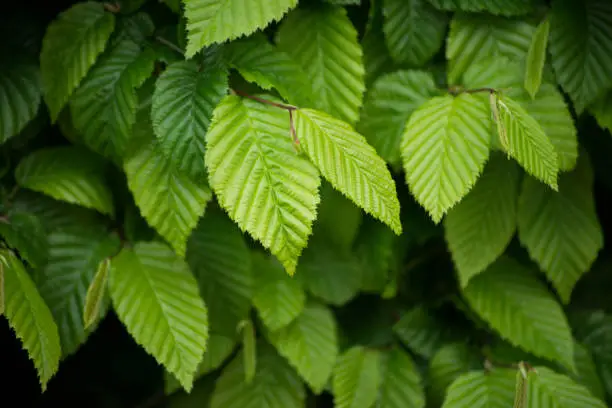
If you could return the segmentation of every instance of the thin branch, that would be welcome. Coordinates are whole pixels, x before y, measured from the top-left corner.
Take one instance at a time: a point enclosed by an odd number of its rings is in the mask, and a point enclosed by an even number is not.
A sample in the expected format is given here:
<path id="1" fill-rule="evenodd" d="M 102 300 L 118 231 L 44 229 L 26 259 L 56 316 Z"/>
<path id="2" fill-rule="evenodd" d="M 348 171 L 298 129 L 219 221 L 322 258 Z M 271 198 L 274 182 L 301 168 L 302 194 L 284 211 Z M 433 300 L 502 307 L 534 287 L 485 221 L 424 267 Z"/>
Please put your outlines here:
<path id="1" fill-rule="evenodd" d="M 181 48 L 170 41 L 160 36 L 156 36 L 155 39 L 162 44 L 168 47 L 174 51 L 184 56 L 184 52 Z"/>
<path id="2" fill-rule="evenodd" d="M 114 14 L 116 14 L 120 12 L 121 11 L 121 7 L 120 4 L 116 3 L 104 3 L 103 5 L 105 10 L 106 10 Z"/>
<path id="3" fill-rule="evenodd" d="M 483 93 L 487 93 L 494 94 L 498 92 L 498 90 L 491 88 L 486 87 L 480 88 L 470 89 L 466 89 L 459 87 L 452 87 L 448 89 L 448 92 L 455 96 L 464 93 L 468 94 Z"/>
<path id="4" fill-rule="evenodd" d="M 294 111 L 298 108 L 297 107 L 290 105 L 279 103 L 258 97 L 244 92 L 239 90 L 231 90 L 236 94 L 240 96 L 254 100 L 258 102 L 272 106 L 289 111 L 289 112 Z"/>

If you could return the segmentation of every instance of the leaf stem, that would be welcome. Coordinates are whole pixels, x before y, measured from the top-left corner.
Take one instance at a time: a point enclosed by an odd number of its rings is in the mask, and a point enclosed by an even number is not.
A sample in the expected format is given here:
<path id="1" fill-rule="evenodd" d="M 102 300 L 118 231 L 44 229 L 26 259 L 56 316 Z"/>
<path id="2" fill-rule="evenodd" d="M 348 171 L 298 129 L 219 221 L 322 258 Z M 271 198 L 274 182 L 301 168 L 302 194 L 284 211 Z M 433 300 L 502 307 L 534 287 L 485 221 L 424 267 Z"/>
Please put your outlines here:
<path id="1" fill-rule="evenodd" d="M 183 56 L 184 56 L 184 52 L 183 51 L 180 47 L 168 40 L 160 36 L 156 36 L 155 38 L 157 41 Z"/>
<path id="2" fill-rule="evenodd" d="M 262 98 L 255 96 L 239 90 L 232 90 L 235 94 L 246 98 L 254 100 L 258 102 L 286 110 L 290 112 L 295 111 L 297 107 L 290 105 L 279 103 Z"/>
<path id="3" fill-rule="evenodd" d="M 448 92 L 453 95 L 456 96 L 463 93 L 469 94 L 482 93 L 487 93 L 494 94 L 498 92 L 500 92 L 499 91 L 493 88 L 486 87 L 470 89 L 466 89 L 459 87 L 455 86 L 448 88 Z"/>

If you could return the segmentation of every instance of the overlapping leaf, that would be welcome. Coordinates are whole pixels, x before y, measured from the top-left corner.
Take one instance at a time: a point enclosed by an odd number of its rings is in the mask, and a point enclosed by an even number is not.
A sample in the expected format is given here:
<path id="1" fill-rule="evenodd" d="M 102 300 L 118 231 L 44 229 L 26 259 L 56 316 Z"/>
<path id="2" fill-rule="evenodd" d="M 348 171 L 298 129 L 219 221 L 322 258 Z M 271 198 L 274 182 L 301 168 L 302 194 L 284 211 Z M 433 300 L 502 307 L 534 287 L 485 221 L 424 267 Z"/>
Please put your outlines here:
<path id="1" fill-rule="evenodd" d="M 534 98 L 538 91 L 542 81 L 542 76 L 546 59 L 546 54 L 550 28 L 550 23 L 549 19 L 546 19 L 539 24 L 537 28 L 528 51 L 526 62 L 526 71 L 525 75 L 524 86 L 532 98 Z"/>
<path id="2" fill-rule="evenodd" d="M 576 365 L 576 375 L 569 374 L 575 381 L 589 389 L 592 395 L 602 400 L 605 400 L 605 391 L 596 366 L 592 353 L 583 344 L 575 342 L 574 347 L 574 357 Z"/>
<path id="3" fill-rule="evenodd" d="M 386 352 L 383 357 L 385 362 L 380 393 L 377 406 L 381 408 L 421 408 L 425 407 L 425 397 L 423 388 L 421 382 L 421 377 L 416 366 L 409 355 L 400 348 L 395 348 L 390 351 Z"/>
<path id="4" fill-rule="evenodd" d="M 500 152 L 492 156 L 482 175 L 468 195 L 454 208 L 450 211 L 445 220 L 445 236 L 462 286 L 466 286 L 471 278 L 483 271 L 503 253 L 513 237 L 516 230 L 520 175 L 518 165 L 504 157 Z"/>
<path id="5" fill-rule="evenodd" d="M 132 248 L 124 248 L 119 255 L 112 259 L 109 287 L 115 311 L 130 333 L 141 346 L 178 379 L 185 390 L 191 390 L 195 373 L 204 353 L 208 336 L 208 323 L 206 306 L 200 297 L 197 284 L 186 263 L 175 255 L 170 248 L 162 243 L 138 243 Z"/>
<path id="6" fill-rule="evenodd" d="M 381 293 L 384 289 L 391 274 L 399 263 L 394 262 L 400 252 L 397 243 L 401 238 L 396 236 L 392 231 L 384 225 L 377 222 L 372 218 L 366 218 L 363 222 L 355 243 L 355 250 L 361 262 L 361 291 L 368 292 Z"/>
<path id="7" fill-rule="evenodd" d="M 86 292 L 83 310 L 83 319 L 84 327 L 86 330 L 94 326 L 101 318 L 105 309 L 108 305 L 107 300 L 108 277 L 110 270 L 110 257 L 107 257 L 99 263 L 95 274 Z"/>
<path id="8" fill-rule="evenodd" d="M 19 185 L 28 189 L 46 194 L 56 199 L 94 209 L 104 214 L 112 215 L 114 211 L 111 192 L 104 179 L 104 164 L 97 155 L 77 147 L 55 147 L 35 151 L 22 159 L 15 171 L 15 177 Z"/>
<path id="9" fill-rule="evenodd" d="M 603 245 L 603 232 L 598 220 L 593 194 L 593 174 L 587 155 L 580 158 L 575 170 L 560 177 L 559 192 L 554 192 L 532 178 L 525 178 L 520 198 L 518 216 L 519 238 L 531 256 L 545 273 L 565 303 L 569 302 L 573 288 L 582 275 L 590 269 Z"/>
<path id="10" fill-rule="evenodd" d="M 436 9 L 425 0 L 383 0 L 384 23 L 383 27 L 387 46 L 393 58 L 399 63 L 407 64 L 411 66 L 422 66 L 436 54 L 441 47 L 444 41 L 448 22 L 448 18 L 446 14 Z"/>
<path id="11" fill-rule="evenodd" d="M 23 130 L 26 126 L 37 114 L 41 99 L 40 74 L 38 67 L 34 64 L 23 63 L 17 62 L 11 63 L 3 61 L 0 67 L 0 143 L 3 143 Z M 10 59 L 4 55 L 3 58 Z"/>
<path id="12" fill-rule="evenodd" d="M 483 408 L 505 408 L 513 406 L 515 394 L 515 385 L 516 371 L 511 369 L 496 368 L 491 372 L 477 371 L 473 371 L 463 374 L 456 379 L 447 390 L 446 397 L 442 408 L 466 407 Z"/>
<path id="13" fill-rule="evenodd" d="M 404 344 L 415 353 L 425 358 L 431 358 L 436 351 L 445 341 L 449 340 L 449 329 L 427 309 L 423 306 L 418 306 L 404 313 L 394 326 L 393 331 Z"/>
<path id="14" fill-rule="evenodd" d="M 456 97 L 444 96 L 432 98 L 413 113 L 405 129 L 401 147 L 401 152 L 408 185 L 415 198 L 429 213 L 436 224 L 440 221 L 445 213 L 457 203 L 468 193 L 481 173 L 488 158 L 491 127 L 491 115 L 486 104 L 472 95 L 463 94 Z"/>
<path id="15" fill-rule="evenodd" d="M 45 103 L 49 108 L 51 119 L 55 121 L 73 93 L 95 62 L 97 58 L 104 50 L 107 42 L 114 28 L 115 22 L 114 16 L 104 10 L 104 5 L 98 2 L 89 1 L 76 4 L 59 15 L 58 19 L 53 22 L 48 26 L 43 43 L 40 60 Z"/>
<path id="16" fill-rule="evenodd" d="M 367 93 L 360 119 L 357 129 L 363 134 L 381 157 L 394 166 L 400 164 L 400 146 L 405 127 L 412 113 L 436 93 L 436 87 L 433 76 L 429 72 L 412 70 L 413 71 L 399 71 L 382 76 L 375 81 Z"/>
<path id="17" fill-rule="evenodd" d="M 206 162 L 209 173 L 209 179 L 220 203 L 236 223 L 264 245 L 283 263 L 288 273 L 293 274 L 299 257 L 310 235 L 319 198 L 317 192 L 320 182 L 317 170 L 308 160 L 296 154 L 291 142 L 288 113 L 280 109 L 235 96 L 228 96 L 217 106 L 207 138 Z"/>
<path id="18" fill-rule="evenodd" d="M 339 191 L 334 189 L 328 182 L 324 182 L 321 187 L 320 191 L 321 201 L 317 211 L 317 218 L 313 226 L 315 234 L 325 235 L 329 242 L 338 247 L 349 249 L 353 247 L 363 216 L 361 209 Z"/>
<path id="19" fill-rule="evenodd" d="M 602 401 L 592 396 L 587 388 L 575 382 L 565 375 L 559 374 L 546 367 L 538 366 L 528 373 L 528 377 L 526 381 L 526 400 L 529 407 L 540 408 L 580 408 L 585 407 L 604 408 L 607 406 Z"/>
<path id="20" fill-rule="evenodd" d="M 381 366 L 381 355 L 379 351 L 367 349 L 361 346 L 355 346 L 346 351 L 339 359 L 334 369 L 332 381 L 332 390 L 334 397 L 334 406 L 338 408 L 369 408 L 375 403 L 378 395 L 382 379 Z"/>
<path id="21" fill-rule="evenodd" d="M 449 11 L 462 11 L 478 13 L 479 12 L 485 12 L 497 15 L 511 16 L 528 14 L 533 11 L 538 2 L 537 0 L 514 0 L 510 1 L 502 0 L 427 0 L 438 9 Z"/>
<path id="22" fill-rule="evenodd" d="M 463 292 L 472 309 L 504 338 L 534 355 L 559 362 L 570 370 L 574 371 L 573 348 L 573 341 L 569 325 L 561 307 L 543 284 L 528 270 L 518 262 L 506 257 L 501 257 L 484 272 L 473 278 Z"/>
<path id="23" fill-rule="evenodd" d="M 42 267 L 47 260 L 48 252 L 47 231 L 38 217 L 34 214 L 17 210 L 11 210 L 6 216 L 6 218 L 0 218 L 0 236 L 4 239 L 6 246 L 19 252 L 20 256 L 35 268 Z"/>
<path id="24" fill-rule="evenodd" d="M 386 46 L 383 28 L 384 17 L 382 7 L 382 0 L 371 0 L 370 5 L 369 18 L 361 42 L 365 72 L 365 81 L 368 88 L 373 81 L 383 74 L 392 72 L 397 69 L 397 65 L 393 60 Z"/>
<path id="25" fill-rule="evenodd" d="M 185 17 L 187 18 L 188 42 L 186 52 L 188 58 L 192 57 L 203 48 L 214 43 L 220 43 L 237 38 L 263 28 L 275 20 L 280 20 L 285 13 L 297 5 L 298 0 L 282 0 L 255 2 L 248 0 L 183 0 Z"/>
<path id="26" fill-rule="evenodd" d="M 10 250 L 1 250 L 0 255 L 0 269 L 2 267 L 4 304 L 4 314 L 7 318 L 9 323 L 33 362 L 39 377 L 40 383 L 44 392 L 50 379 L 57 371 L 62 352 L 57 327 L 50 312 L 20 260 Z"/>
<path id="27" fill-rule="evenodd" d="M 277 34 L 278 46 L 292 57 L 304 70 L 312 87 L 314 103 L 313 107 L 326 112 L 353 125 L 357 122 L 365 88 L 362 51 L 357 38 L 357 32 L 348 17 L 344 8 L 328 6 L 310 9 L 305 8 L 294 11 L 285 19 Z"/>

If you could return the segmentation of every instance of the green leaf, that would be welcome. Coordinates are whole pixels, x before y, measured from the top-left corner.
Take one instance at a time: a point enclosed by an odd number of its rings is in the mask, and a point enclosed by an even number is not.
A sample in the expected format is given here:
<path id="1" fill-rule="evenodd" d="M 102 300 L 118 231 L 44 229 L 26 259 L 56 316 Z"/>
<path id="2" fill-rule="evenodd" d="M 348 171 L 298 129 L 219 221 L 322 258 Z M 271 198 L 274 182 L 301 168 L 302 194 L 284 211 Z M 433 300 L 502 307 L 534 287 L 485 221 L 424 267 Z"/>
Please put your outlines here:
<path id="1" fill-rule="evenodd" d="M 371 0 L 370 5 L 369 18 L 361 42 L 365 72 L 365 81 L 368 88 L 374 80 L 384 73 L 390 73 L 397 70 L 397 64 L 393 60 L 387 48 L 383 30 L 384 19 L 382 5 L 382 0 Z"/>
<path id="2" fill-rule="evenodd" d="M 383 6 L 384 21 L 383 26 L 387 48 L 396 62 L 413 66 L 422 66 L 436 54 L 443 44 L 447 30 L 448 18 L 446 14 L 435 9 L 425 0 L 383 0 Z"/>
<path id="3" fill-rule="evenodd" d="M 433 399 L 441 405 L 447 389 L 460 375 L 468 372 L 468 371 L 482 368 L 481 356 L 473 350 L 465 343 L 449 343 L 439 348 L 429 361 L 427 376 L 429 388 L 428 396 Z"/>
<path id="4" fill-rule="evenodd" d="M 213 110 L 225 95 L 228 89 L 228 72 L 221 67 L 207 66 L 200 69 L 195 61 L 181 61 L 170 65 L 157 79 L 153 99 L 151 117 L 155 134 L 165 155 L 170 158 L 173 164 L 180 169 L 195 177 L 200 177 L 205 173 L 204 156 L 205 148 L 204 139 L 212 118 Z"/>
<path id="5" fill-rule="evenodd" d="M 49 310 L 24 267 L 17 257 L 10 250 L 0 250 L 0 266 L 3 272 L 4 288 L 4 314 L 8 320 L 9 324 L 21 342 L 35 366 L 43 392 L 45 391 L 49 380 L 57 371 L 62 352 L 57 327 Z"/>
<path id="6" fill-rule="evenodd" d="M 312 104 L 312 89 L 307 76 L 302 67 L 285 52 L 273 45 L 262 35 L 255 35 L 248 38 L 232 42 L 225 47 L 223 51 L 229 65 L 237 70 L 244 79 L 257 85 L 263 89 L 276 89 L 280 95 L 290 103 L 300 106 L 308 106 Z"/>
<path id="7" fill-rule="evenodd" d="M 529 407 L 540 408 L 540 407 L 561 408 L 580 408 L 584 407 L 605 408 L 606 406 L 602 401 L 592 396 L 587 388 L 578 384 L 565 375 L 559 374 L 546 367 L 535 367 L 535 368 L 528 373 L 527 384 L 527 403 Z"/>
<path id="8" fill-rule="evenodd" d="M 506 340 L 537 356 L 556 361 L 574 372 L 573 341 L 569 325 L 561 307 L 543 284 L 526 268 L 511 258 L 501 257 L 484 272 L 473 278 L 463 292 L 468 302 L 477 314 L 481 317 Z"/>
<path id="9" fill-rule="evenodd" d="M 526 57 L 536 26 L 524 20 L 502 18 L 479 14 L 456 13 L 451 22 L 447 42 L 446 55 L 448 62 L 448 84 L 457 84 L 469 66 L 486 58 L 496 56 L 506 56 L 514 60 L 522 60 Z"/>
<path id="10" fill-rule="evenodd" d="M 558 190 L 557 180 L 559 169 L 557 156 L 554 146 L 538 122 L 517 101 L 505 96 L 497 98 L 495 102 L 498 113 L 498 130 L 499 136 L 508 154 L 512 157 L 530 174 L 539 180 L 547 184 L 554 190 Z"/>
<path id="11" fill-rule="evenodd" d="M 539 24 L 533 38 L 528 51 L 526 62 L 526 70 L 524 82 L 524 86 L 525 88 L 532 98 L 534 98 L 538 91 L 542 82 L 542 78 L 546 56 L 550 27 L 550 22 L 547 17 L 544 21 Z"/>
<path id="12" fill-rule="evenodd" d="M 449 329 L 427 309 L 422 306 L 417 306 L 403 314 L 400 319 L 393 327 L 393 331 L 403 344 L 417 354 L 427 359 L 431 358 L 438 348 L 447 340 L 449 340 Z"/>
<path id="13" fill-rule="evenodd" d="M 395 184 L 388 169 L 383 161 L 376 153 L 374 148 L 368 144 L 363 136 L 358 133 L 348 124 L 325 113 L 309 109 L 301 109 L 295 112 L 295 127 L 297 136 L 305 153 L 331 184 L 369 214 L 386 224 L 399 235 L 403 231 L 399 217 L 399 203 L 395 189 Z"/>
<path id="14" fill-rule="evenodd" d="M 598 98 L 594 103 L 588 106 L 589 113 L 593 115 L 597 122 L 600 127 L 609 131 L 612 131 L 612 92 L 606 92 L 603 96 Z"/>
<path id="15" fill-rule="evenodd" d="M 347 15 L 346 10 L 340 7 L 325 6 L 317 8 L 301 8 L 289 14 L 281 25 L 277 34 L 277 41 L 279 48 L 291 56 L 304 70 L 312 87 L 314 103 L 312 107 L 326 112 L 353 125 L 357 122 L 365 88 L 364 77 L 363 53 L 358 41 L 358 33 Z"/>
<path id="16" fill-rule="evenodd" d="M 393 166 L 401 164 L 400 147 L 406 124 L 414 111 L 436 94 L 436 86 L 432 74 L 425 71 L 410 70 L 412 71 L 398 71 L 379 77 L 368 91 L 357 128 L 366 138 L 369 144 L 373 146 L 379 155 Z"/>
<path id="17" fill-rule="evenodd" d="M 105 258 L 100 263 L 92 281 L 87 289 L 84 305 L 83 319 L 85 330 L 87 330 L 97 322 L 103 309 L 103 305 L 106 293 L 107 293 L 107 284 L 110 267 L 110 258 Z"/>
<path id="18" fill-rule="evenodd" d="M 513 406 L 514 402 L 516 371 L 511 369 L 494 368 L 492 372 L 478 371 L 473 371 L 463 374 L 456 379 L 447 390 L 446 397 L 442 408 L 464 407 L 485 408 L 507 408 Z"/>
<path id="19" fill-rule="evenodd" d="M 535 0 L 517 0 L 507 1 L 485 0 L 427 0 L 433 5 L 440 10 L 449 11 L 463 11 L 476 13 L 485 12 L 496 15 L 512 16 L 528 14 L 534 10 L 535 6 L 538 2 Z"/>
<path id="20" fill-rule="evenodd" d="M 21 160 L 15 171 L 15 177 L 19 185 L 25 188 L 45 194 L 56 199 L 96 210 L 104 214 L 113 215 L 114 211 L 111 191 L 106 184 L 104 173 L 105 163 L 96 155 L 81 148 L 80 147 L 55 147 L 38 150 L 31 153 Z"/>
<path id="21" fill-rule="evenodd" d="M 289 277 L 285 272 L 280 264 L 271 258 L 267 258 L 259 253 L 253 253 L 253 269 L 255 288 L 253 296 L 253 304 L 257 311 L 259 316 L 267 328 L 271 331 L 276 331 L 286 326 L 302 313 L 304 309 L 306 300 L 306 294 L 297 279 Z"/>
<path id="22" fill-rule="evenodd" d="M 124 165 L 128 186 L 142 215 L 152 227 L 158 231 L 181 257 L 185 256 L 187 241 L 192 231 L 196 226 L 212 196 L 211 191 L 205 183 L 197 183 L 185 174 L 177 170 L 173 165 L 161 152 L 157 143 L 153 140 L 140 145 L 138 149 L 134 149 L 132 153 L 127 155 Z"/>
<path id="23" fill-rule="evenodd" d="M 127 39 L 118 43 L 102 56 L 75 93 L 70 103 L 71 114 L 75 128 L 79 131 L 83 142 L 93 150 L 113 159 L 121 158 L 132 134 L 132 129 L 136 121 L 136 116 L 138 108 L 138 96 L 136 91 L 149 77 L 154 69 L 155 53 L 149 48 L 144 49 L 136 43 Z"/>
<path id="24" fill-rule="evenodd" d="M 487 105 L 473 95 L 462 94 L 456 97 L 450 95 L 432 98 L 413 113 L 405 127 L 401 148 L 407 183 L 416 199 L 428 212 L 435 223 L 439 223 L 445 213 L 455 205 L 470 191 L 483 169 L 489 155 L 489 147 L 491 123 L 491 116 Z"/>
<path id="25" fill-rule="evenodd" d="M 7 62 L 14 57 L 8 58 L 2 55 L 2 58 L 8 60 L 0 65 L 0 143 L 4 143 L 24 130 L 27 124 L 37 116 L 41 98 L 40 73 L 37 65 L 16 61 Z"/>
<path id="26" fill-rule="evenodd" d="M 421 377 L 410 355 L 397 346 L 390 351 L 386 352 L 383 356 L 385 362 L 379 399 L 377 407 L 384 408 L 425 408 L 425 397 L 423 388 L 421 382 Z"/>
<path id="27" fill-rule="evenodd" d="M 504 253 L 515 233 L 517 221 L 517 205 L 519 193 L 520 174 L 518 166 L 500 153 L 493 154 L 482 175 L 474 187 L 460 203 L 448 213 L 444 223 L 445 235 L 458 275 L 460 283 L 464 288 L 471 278 L 482 272 L 500 256 Z"/>
<path id="28" fill-rule="evenodd" d="M 339 408 L 370 408 L 376 401 L 379 391 L 382 379 L 381 366 L 381 355 L 379 351 L 367 349 L 361 346 L 355 346 L 346 351 L 339 359 L 334 369 L 332 383 L 332 390 L 334 398 L 334 407 Z"/>
<path id="29" fill-rule="evenodd" d="M 395 269 L 394 257 L 400 252 L 397 247 L 397 242 L 402 239 L 396 236 L 387 226 L 379 223 L 372 218 L 366 218 L 362 224 L 355 246 L 355 250 L 361 262 L 362 268 L 361 291 L 368 292 L 381 293 L 384 289 L 391 274 Z"/>
<path id="30" fill-rule="evenodd" d="M 203 48 L 214 43 L 222 43 L 254 32 L 265 27 L 275 20 L 280 20 L 285 13 L 297 5 L 298 0 L 279 0 L 272 2 L 260 2 L 254 4 L 248 0 L 183 0 L 185 17 L 187 18 L 188 42 L 186 52 L 186 57 L 191 58 Z"/>
<path id="31" fill-rule="evenodd" d="M 7 246 L 19 252 L 19 255 L 31 265 L 36 268 L 43 266 L 47 260 L 48 252 L 47 232 L 40 220 L 36 215 L 18 210 L 10 210 L 8 214 L 4 217 L 0 217 L 0 235 L 5 241 Z"/>
<path id="32" fill-rule="evenodd" d="M 211 408 L 243 408 L 247 407 L 268 408 L 301 408 L 305 406 L 305 391 L 302 382 L 295 372 L 268 344 L 257 344 L 257 371 L 252 383 L 245 382 L 242 352 L 238 354 L 224 370 L 217 381 L 210 405 Z"/>
<path id="33" fill-rule="evenodd" d="M 207 137 L 206 161 L 210 182 L 221 205 L 235 222 L 271 251 L 283 264 L 289 274 L 293 275 L 299 257 L 308 240 L 319 200 L 317 192 L 321 180 L 316 169 L 308 160 L 296 154 L 290 138 L 288 114 L 281 109 L 236 96 L 228 96 L 217 106 Z"/>
<path id="34" fill-rule="evenodd" d="M 189 240 L 187 254 L 187 259 L 190 266 L 199 283 L 201 294 L 207 305 L 211 331 L 232 337 L 236 336 L 238 323 L 248 317 L 251 306 L 251 299 L 253 292 L 253 279 L 251 265 L 251 257 L 247 246 L 239 230 L 220 210 L 212 209 L 207 212 L 193 232 Z"/>
<path id="35" fill-rule="evenodd" d="M 309 303 L 297 318 L 287 326 L 277 331 L 269 333 L 270 341 L 276 348 L 280 355 L 284 356 L 316 394 L 320 394 L 325 388 L 332 373 L 338 354 L 338 344 L 336 323 L 331 310 L 324 306 Z"/>
<path id="36" fill-rule="evenodd" d="M 245 382 L 249 385 L 253 380 L 256 373 L 256 366 L 257 362 L 255 338 L 255 329 L 251 319 L 241 321 L 237 328 L 242 332 L 242 350 L 244 359 L 245 377 Z"/>
<path id="37" fill-rule="evenodd" d="M 554 192 L 532 178 L 526 178 L 523 183 L 518 210 L 518 224 L 520 241 L 547 276 L 564 302 L 569 303 L 573 288 L 583 274 L 590 269 L 603 245 L 603 232 L 597 216 L 593 194 L 594 182 L 593 173 L 587 156 L 582 155 L 575 170 L 570 173 L 562 174 L 559 180 L 559 192 Z"/>
<path id="38" fill-rule="evenodd" d="M 110 292 L 115 310 L 128 331 L 141 346 L 178 379 L 185 390 L 189 391 L 192 387 L 194 375 L 204 353 L 208 336 L 207 310 L 199 294 L 197 283 L 185 262 L 176 256 L 169 247 L 160 243 L 146 243 L 136 243 L 133 248 L 125 248 L 111 261 Z"/>
<path id="39" fill-rule="evenodd" d="M 119 238 L 115 235 L 111 235 L 102 227 L 82 227 L 54 231 L 49 234 L 49 259 L 45 267 L 38 271 L 36 275 L 36 282 L 41 295 L 50 309 L 58 328 L 62 346 L 63 355 L 67 356 L 76 352 L 80 345 L 85 342 L 90 332 L 84 326 L 84 313 L 88 289 L 93 283 L 100 264 L 105 258 L 115 255 L 120 247 Z M 100 308 L 98 313 L 92 318 L 102 318 L 106 312 L 106 308 Z"/>
<path id="40" fill-rule="evenodd" d="M 589 105 L 606 92 L 612 85 L 612 28 L 609 23 L 612 16 L 612 5 L 604 0 L 558 0 L 552 3 L 551 13 L 550 42 L 549 47 L 552 63 L 558 82 L 565 92 L 569 94 L 576 110 L 579 114 Z"/>
<path id="41" fill-rule="evenodd" d="M 574 343 L 574 357 L 576 365 L 576 375 L 568 374 L 577 382 L 588 388 L 592 395 L 602 400 L 605 400 L 605 393 L 592 353 L 585 346 L 580 343 Z"/>
<path id="42" fill-rule="evenodd" d="M 61 13 L 58 18 L 48 26 L 43 42 L 40 59 L 43 87 L 44 99 L 48 107 L 52 121 L 56 121 L 60 113 L 89 70 L 94 64 L 98 56 L 103 52 L 115 26 L 115 18 L 111 13 L 105 12 L 103 3 L 88 1 L 76 4 L 69 9 Z"/>
<path id="43" fill-rule="evenodd" d="M 317 218 L 313 227 L 315 234 L 324 235 L 333 244 L 338 247 L 342 247 L 348 249 L 352 248 L 362 220 L 362 211 L 354 203 L 328 183 L 324 182 L 321 187 L 320 191 L 321 201 L 318 210 Z"/>

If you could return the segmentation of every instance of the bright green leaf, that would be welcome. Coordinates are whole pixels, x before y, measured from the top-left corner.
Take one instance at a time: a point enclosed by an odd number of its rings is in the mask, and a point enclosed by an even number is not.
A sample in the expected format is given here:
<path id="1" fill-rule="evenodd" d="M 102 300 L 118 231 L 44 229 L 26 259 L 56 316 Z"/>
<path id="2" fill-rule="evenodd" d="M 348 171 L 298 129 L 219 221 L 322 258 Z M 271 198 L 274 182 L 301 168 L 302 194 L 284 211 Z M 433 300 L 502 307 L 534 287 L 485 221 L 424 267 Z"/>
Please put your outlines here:
<path id="1" fill-rule="evenodd" d="M 24 267 L 17 257 L 10 250 L 0 250 L 0 265 L 3 271 L 4 313 L 16 335 L 21 341 L 24 348 L 33 362 L 39 377 L 42 390 L 46 390 L 47 384 L 58 368 L 62 352 L 57 327 L 49 310 Z"/>
<path id="2" fill-rule="evenodd" d="M 297 5 L 298 0 L 277 0 L 273 2 L 261 1 L 254 3 L 250 0 L 183 0 L 185 17 L 187 18 L 188 42 L 186 55 L 189 59 L 203 48 L 214 43 L 222 43 L 254 32 L 258 29 L 262 29 L 275 20 L 280 20 L 285 13 Z"/>
<path id="3" fill-rule="evenodd" d="M 115 311 L 137 343 L 141 346 L 178 379 L 182 386 L 188 391 L 192 388 L 195 373 L 204 353 L 208 336 L 207 310 L 199 294 L 197 282 L 189 270 L 188 265 L 174 254 L 170 248 L 162 243 L 138 243 L 132 248 L 125 248 L 111 261 L 110 292 Z"/>
<path id="4" fill-rule="evenodd" d="M 557 361 L 569 369 L 574 371 L 573 348 L 573 341 L 570 329 L 562 309 L 553 296 L 541 282 L 525 267 L 511 258 L 501 257 L 485 271 L 472 279 L 463 292 L 472 309 L 504 338 L 513 344 L 537 356 Z"/>
<path id="5" fill-rule="evenodd" d="M 245 382 L 249 385 L 253 380 L 256 373 L 257 358 L 256 354 L 257 352 L 254 326 L 251 320 L 248 319 L 241 321 L 237 328 L 242 332 L 242 352 L 244 360 L 245 378 Z"/>
<path id="6" fill-rule="evenodd" d="M 384 408 L 421 408 L 425 407 L 425 397 L 420 375 L 417 368 L 409 354 L 397 347 L 387 352 L 383 355 L 384 367 L 379 399 L 377 407 Z"/>
<path id="7" fill-rule="evenodd" d="M 575 382 L 565 375 L 559 374 L 546 367 L 536 367 L 528 373 L 526 395 L 527 393 L 527 406 L 535 408 L 581 408 L 585 407 L 600 408 L 604 408 L 607 406 L 602 401 L 592 396 L 587 388 Z"/>
<path id="8" fill-rule="evenodd" d="M 40 77 L 40 73 L 37 65 L 20 62 L 5 63 L 4 60 L 0 68 L 0 143 L 3 143 L 20 133 L 30 121 L 34 119 L 38 111 L 41 98 Z M 3 57 L 1 58 L 9 60 L 16 57 Z"/>
<path id="9" fill-rule="evenodd" d="M 0 217 L 0 237 L 2 237 L 8 247 L 18 251 L 20 256 L 35 268 L 42 267 L 47 260 L 48 252 L 47 231 L 37 216 L 33 214 L 19 211 L 12 210 L 4 217 Z"/>
<path id="10" fill-rule="evenodd" d="M 449 343 L 439 348 L 430 358 L 427 372 L 428 388 L 428 395 L 441 405 L 446 393 L 447 388 L 461 375 L 470 371 L 482 368 L 481 356 L 464 343 Z"/>
<path id="11" fill-rule="evenodd" d="M 105 214 L 113 215 L 114 211 L 111 191 L 107 186 L 104 177 L 104 171 L 105 163 L 96 155 L 81 148 L 72 147 L 55 147 L 34 151 L 21 160 L 15 171 L 15 178 L 20 186 L 45 194 L 59 200 L 93 209 Z"/>
<path id="12" fill-rule="evenodd" d="M 511 16 L 528 14 L 534 10 L 537 0 L 513 0 L 509 1 L 487 0 L 427 0 L 433 5 L 440 10 L 451 11 L 463 11 L 477 13 L 485 12 L 497 15 Z"/>
<path id="13" fill-rule="evenodd" d="M 116 18 L 110 13 L 105 11 L 103 3 L 89 1 L 76 4 L 69 9 L 61 13 L 58 18 L 48 26 L 43 43 L 40 59 L 44 96 L 45 102 L 49 108 L 51 119 L 55 121 L 70 98 L 98 57 L 104 50 L 114 28 Z"/>
<path id="14" fill-rule="evenodd" d="M 317 192 L 321 180 L 314 165 L 301 156 L 297 155 L 291 141 L 287 111 L 248 99 L 243 99 L 237 96 L 228 96 L 217 106 L 207 137 L 206 161 L 210 182 L 221 205 L 238 225 L 258 240 L 280 260 L 289 274 L 293 275 L 299 257 L 308 240 L 319 200 Z"/>
<path id="15" fill-rule="evenodd" d="M 545 19 L 537 28 L 529 48 L 526 61 L 526 70 L 524 82 L 524 86 L 532 98 L 534 98 L 538 91 L 542 82 L 542 78 L 546 56 L 550 27 L 550 23 L 549 19 Z"/>
<path id="16" fill-rule="evenodd" d="M 370 350 L 360 346 L 355 346 L 346 351 L 338 360 L 333 373 L 332 386 L 332 390 L 334 398 L 334 406 L 337 408 L 369 408 L 374 405 L 379 393 L 382 378 L 381 367 L 381 355 L 379 351 L 374 350 Z"/>
<path id="17" fill-rule="evenodd" d="M 404 131 L 401 150 L 408 186 L 419 203 L 428 211 L 434 222 L 438 223 L 447 211 L 460 201 L 471 189 L 482 171 L 489 155 L 489 146 L 491 127 L 491 116 L 487 105 L 473 95 L 463 94 L 456 97 L 450 95 L 432 98 L 413 113 Z"/>
<path id="18" fill-rule="evenodd" d="M 312 87 L 314 103 L 312 107 L 326 112 L 353 125 L 357 122 L 365 88 L 364 79 L 363 53 L 358 41 L 358 33 L 348 17 L 345 8 L 326 6 L 317 8 L 301 8 L 289 14 L 282 24 L 277 34 L 278 46 L 293 58 L 304 70 Z"/>
<path id="19" fill-rule="evenodd" d="M 106 258 L 101 261 L 93 278 L 87 290 L 85 298 L 83 316 L 83 321 L 85 329 L 86 330 L 93 326 L 98 320 L 102 310 L 107 288 L 108 276 L 110 268 L 110 258 Z"/>
<path id="20" fill-rule="evenodd" d="M 463 374 L 456 379 L 447 390 L 446 397 L 442 408 L 466 407 L 481 408 L 508 408 L 513 406 L 515 394 L 515 385 L 516 371 L 512 369 L 495 368 L 492 372 L 478 371 L 473 371 Z"/>

